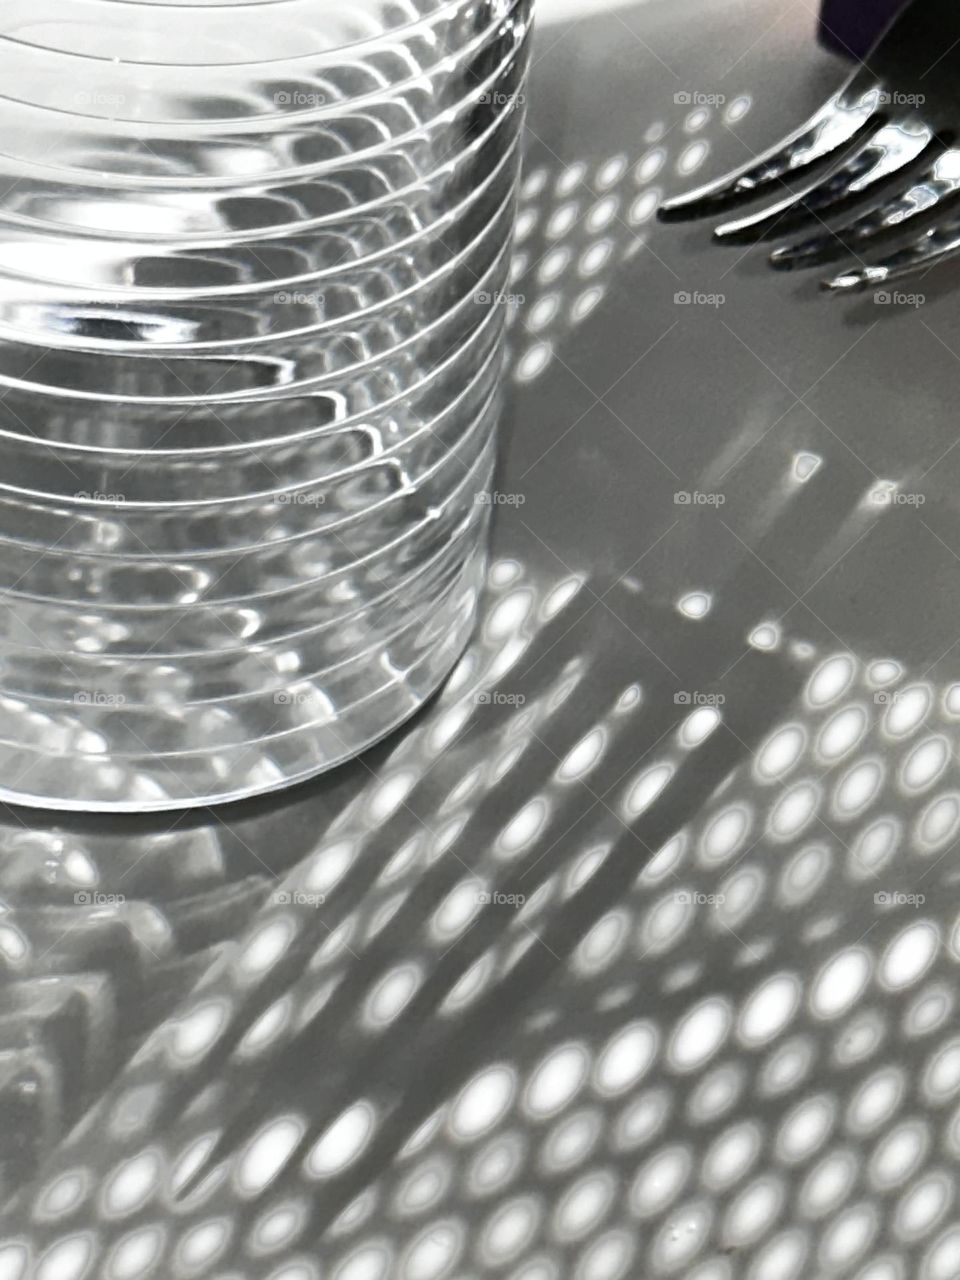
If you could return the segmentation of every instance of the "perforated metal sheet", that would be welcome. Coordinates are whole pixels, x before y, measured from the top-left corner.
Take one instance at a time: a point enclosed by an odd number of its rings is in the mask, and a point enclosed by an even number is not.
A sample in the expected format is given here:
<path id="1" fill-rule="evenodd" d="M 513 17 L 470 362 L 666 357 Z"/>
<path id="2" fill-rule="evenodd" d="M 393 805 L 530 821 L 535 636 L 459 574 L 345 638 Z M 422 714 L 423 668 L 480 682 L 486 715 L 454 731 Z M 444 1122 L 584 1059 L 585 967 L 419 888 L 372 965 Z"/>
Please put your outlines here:
<path id="1" fill-rule="evenodd" d="M 708 247 L 705 236 L 652 227 L 656 190 L 774 136 L 822 94 L 832 69 L 806 40 L 813 14 L 776 15 L 764 2 L 716 8 L 692 3 L 618 11 L 542 36 L 530 118 L 530 152 L 514 280 L 512 440 L 498 486 L 500 512 L 481 629 L 442 696 L 403 733 L 349 767 L 276 799 L 168 821 L 69 819 L 3 811 L 0 937 L 0 1105 L 4 1280 L 212 1276 L 220 1280 L 618 1280 L 625 1277 L 939 1279 L 960 1275 L 960 1240 L 953 1172 L 960 1147 L 960 1035 L 957 1030 L 960 629 L 956 591 L 955 426 L 940 408 L 956 375 L 949 289 L 932 281 L 922 307 L 835 306 Z M 715 108 L 673 100 L 686 92 L 725 97 Z M 674 301 L 681 292 L 724 295 L 722 304 Z M 910 360 L 909 385 L 884 375 Z"/>

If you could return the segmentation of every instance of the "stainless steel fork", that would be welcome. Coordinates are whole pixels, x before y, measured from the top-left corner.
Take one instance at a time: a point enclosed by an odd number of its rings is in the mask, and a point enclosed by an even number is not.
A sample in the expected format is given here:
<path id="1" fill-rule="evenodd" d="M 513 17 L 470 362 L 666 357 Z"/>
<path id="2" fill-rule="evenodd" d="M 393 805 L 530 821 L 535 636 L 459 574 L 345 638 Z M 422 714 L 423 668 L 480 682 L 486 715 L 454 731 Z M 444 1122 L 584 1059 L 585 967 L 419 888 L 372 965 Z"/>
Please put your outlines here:
<path id="1" fill-rule="evenodd" d="M 771 265 L 784 270 L 822 265 L 853 257 L 849 267 L 822 282 L 827 290 L 851 290 L 893 281 L 927 269 L 960 251 L 960 7 L 952 0 L 913 0 L 893 22 L 848 81 L 810 119 L 777 144 L 738 169 L 662 204 L 658 215 L 664 220 L 684 220 L 724 212 L 766 193 L 786 189 L 786 195 L 759 211 L 716 226 L 714 238 L 727 243 L 747 243 L 785 236 L 816 224 L 816 232 L 771 252 Z M 826 172 L 815 181 L 798 186 L 792 181 L 826 163 Z M 885 254 L 870 264 L 861 256 L 882 245 Z M 869 202 L 856 216 L 846 215 L 851 205 Z"/>

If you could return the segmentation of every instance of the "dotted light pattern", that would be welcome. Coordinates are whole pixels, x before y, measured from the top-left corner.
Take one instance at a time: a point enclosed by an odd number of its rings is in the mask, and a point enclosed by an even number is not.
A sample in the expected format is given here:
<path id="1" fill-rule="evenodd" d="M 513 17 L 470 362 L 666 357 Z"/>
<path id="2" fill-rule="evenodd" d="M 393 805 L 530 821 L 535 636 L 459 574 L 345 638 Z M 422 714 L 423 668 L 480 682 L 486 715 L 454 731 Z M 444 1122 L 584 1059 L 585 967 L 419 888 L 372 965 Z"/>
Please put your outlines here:
<path id="1" fill-rule="evenodd" d="M 201 953 L 206 971 L 134 1053 L 75 1130 L 55 1144 L 6 1217 L 14 1229 L 0 1248 L 0 1277 L 58 1280 L 168 1276 L 437 1280 L 495 1274 L 518 1280 L 766 1276 L 949 1277 L 959 1260 L 951 1169 L 960 1148 L 960 1044 L 952 1028 L 960 939 L 949 856 L 960 819 L 955 757 L 960 691 L 913 680 L 896 664 L 792 645 L 769 623 L 747 635 L 740 699 L 757 693 L 756 661 L 803 672 L 801 692 L 774 706 L 753 750 L 725 744 L 727 767 L 697 804 L 686 772 L 723 732 L 739 733 L 737 688 L 721 706 L 685 706 L 668 697 L 661 668 L 610 642 L 611 616 L 589 608 L 595 590 L 575 577 L 538 589 L 515 561 L 492 565 L 484 627 L 439 703 L 272 889 L 237 879 L 233 901 L 250 903 L 236 941 Z M 90 936 L 138 938 L 150 990 L 183 959 L 185 900 L 146 893 L 178 841 L 173 837 L 129 873 L 145 897 L 89 917 Z M 1 941 L 14 989 L 44 970 L 37 926 L 55 909 L 21 855 L 20 892 L 35 908 L 11 912 Z M 723 627 L 723 600 L 689 611 L 683 591 L 672 602 L 638 597 L 658 648 L 681 651 L 688 631 Z M 181 885 L 206 881 L 207 922 L 230 877 L 224 851 L 185 835 Z M 108 861 L 64 839 L 57 874 L 102 883 Z M 673 802 L 683 819 L 656 849 L 643 848 L 643 821 Z M 51 1107 L 56 1050 L 35 1047 L 35 1096 Z M 603 895 L 624 848 L 633 867 L 618 893 Z M 610 651 L 601 682 L 584 655 Z"/>
<path id="2" fill-rule="evenodd" d="M 642 136 L 639 159 L 617 152 L 589 166 L 581 161 L 565 166 L 555 163 L 529 166 L 521 190 L 510 284 L 514 297 L 522 299 L 511 312 L 514 379 L 521 384 L 536 380 L 551 366 L 564 339 L 578 330 L 602 302 L 620 265 L 641 255 L 647 244 L 648 230 L 663 194 L 662 181 L 687 178 L 699 170 L 709 154 L 710 144 L 701 134 L 709 124 L 732 127 L 747 114 L 752 104 L 748 95 L 738 95 L 717 112 L 712 107 L 697 107 L 668 126 L 660 121 L 652 123 Z"/>

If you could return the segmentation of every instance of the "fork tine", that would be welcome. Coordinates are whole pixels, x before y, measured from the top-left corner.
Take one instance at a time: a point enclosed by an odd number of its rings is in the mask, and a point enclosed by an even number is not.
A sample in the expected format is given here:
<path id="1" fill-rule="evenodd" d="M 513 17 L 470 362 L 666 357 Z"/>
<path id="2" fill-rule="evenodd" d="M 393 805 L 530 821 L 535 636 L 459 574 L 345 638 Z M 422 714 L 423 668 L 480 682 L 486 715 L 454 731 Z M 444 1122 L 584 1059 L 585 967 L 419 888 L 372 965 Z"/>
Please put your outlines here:
<path id="1" fill-rule="evenodd" d="M 853 138 L 867 123 L 877 108 L 878 92 L 875 86 L 857 93 L 851 100 L 851 88 L 844 89 L 833 95 L 808 121 L 772 147 L 737 169 L 691 191 L 664 201 L 659 207 L 658 216 L 665 221 L 690 219 L 726 210 L 755 197 L 787 175 L 797 174 L 831 154 Z"/>
<path id="2" fill-rule="evenodd" d="M 771 254 L 770 263 L 778 269 L 787 270 L 822 265 L 838 260 L 847 252 L 854 252 L 897 233 L 913 220 L 952 204 L 960 191 L 960 150 L 950 149 L 942 154 L 936 161 L 912 186 L 847 224 L 792 245 L 779 248 Z"/>
<path id="3" fill-rule="evenodd" d="M 713 233 L 716 239 L 734 243 L 748 243 L 794 230 L 822 214 L 828 214 L 851 200 L 869 193 L 872 188 L 917 159 L 934 141 L 933 129 L 918 121 L 903 121 L 883 125 L 821 180 L 754 214 L 718 226 Z"/>
<path id="4" fill-rule="evenodd" d="M 948 227 L 930 229 L 908 244 L 877 263 L 850 270 L 822 282 L 822 287 L 833 292 L 848 292 L 894 282 L 932 267 L 960 253 L 960 223 L 955 221 Z"/>

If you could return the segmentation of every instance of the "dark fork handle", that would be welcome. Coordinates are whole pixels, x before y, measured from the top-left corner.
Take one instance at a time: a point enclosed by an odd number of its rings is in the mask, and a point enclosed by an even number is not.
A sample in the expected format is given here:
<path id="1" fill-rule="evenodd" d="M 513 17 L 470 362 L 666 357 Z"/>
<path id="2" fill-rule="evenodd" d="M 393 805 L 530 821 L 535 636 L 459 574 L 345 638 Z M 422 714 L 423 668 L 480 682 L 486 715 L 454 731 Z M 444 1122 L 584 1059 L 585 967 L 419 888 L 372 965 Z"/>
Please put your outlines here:
<path id="1" fill-rule="evenodd" d="M 825 47 L 850 59 L 857 60 L 864 58 L 898 11 L 904 6 L 905 0 L 822 0 L 818 33 L 820 41 Z"/>

